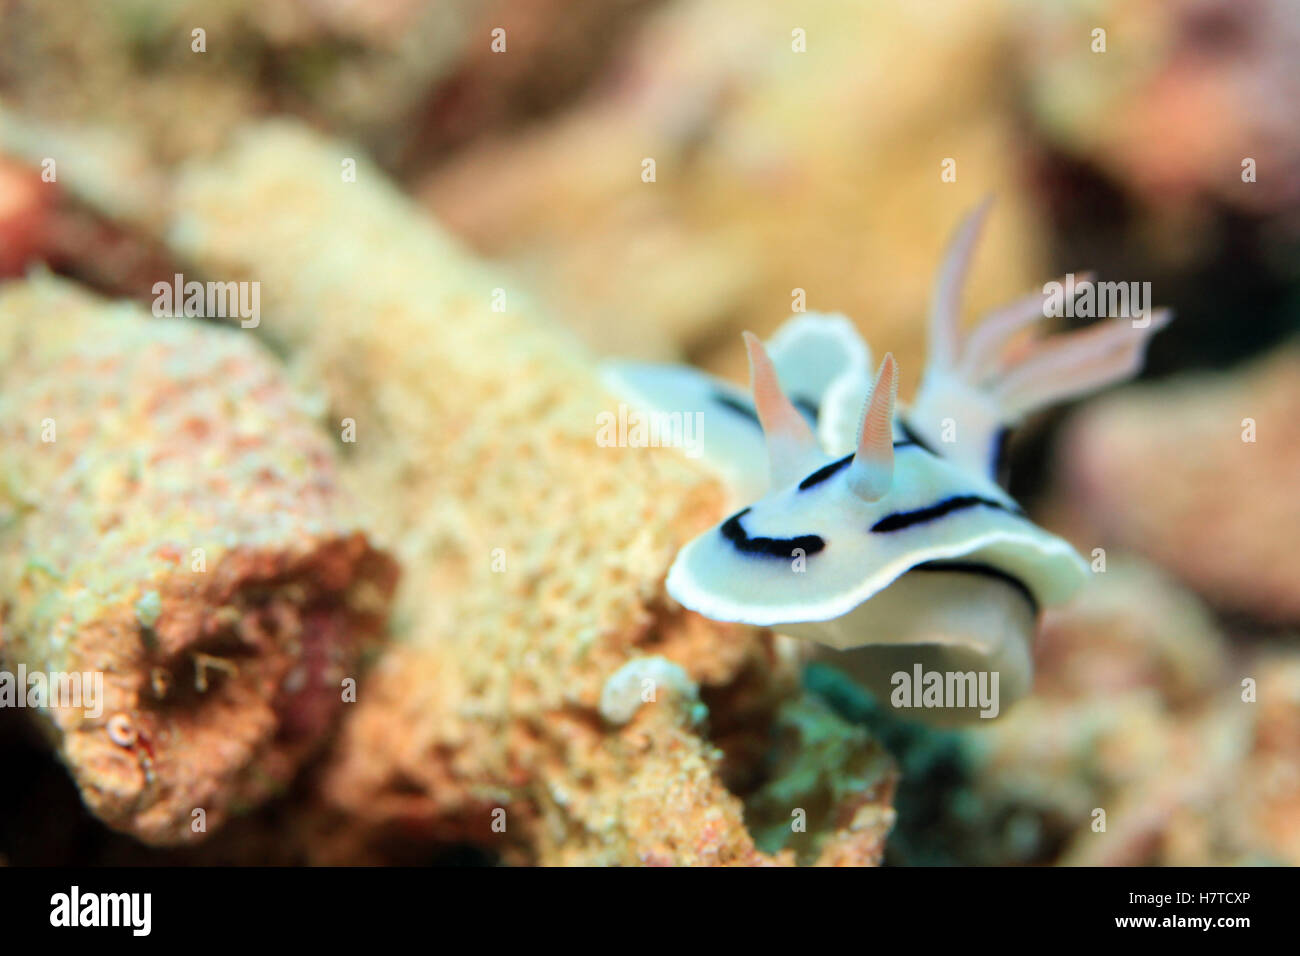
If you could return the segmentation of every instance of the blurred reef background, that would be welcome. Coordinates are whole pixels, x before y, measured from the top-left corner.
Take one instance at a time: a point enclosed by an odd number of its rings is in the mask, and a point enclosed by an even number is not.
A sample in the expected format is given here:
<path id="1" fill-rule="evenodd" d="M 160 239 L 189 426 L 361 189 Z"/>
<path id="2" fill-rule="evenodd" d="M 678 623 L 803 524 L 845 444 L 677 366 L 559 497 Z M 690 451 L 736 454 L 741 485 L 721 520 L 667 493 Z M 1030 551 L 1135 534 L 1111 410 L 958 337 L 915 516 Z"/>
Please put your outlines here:
<path id="1" fill-rule="evenodd" d="M 1300 54 L 1300 7 L 1288 0 L 813 0 L 793 6 L 768 0 L 222 0 L 0 0 L 0 528 L 0 666 L 78 659 L 112 669 L 118 711 L 156 737 L 156 754 L 103 742 L 107 730 L 0 708 L 0 859 L 8 863 L 150 863 L 1158 865 L 1300 863 Z M 945 241 L 962 214 L 989 193 L 997 198 L 964 305 L 972 317 L 1070 271 L 1150 284 L 1177 319 L 1152 342 L 1143 380 L 1032 419 L 1012 437 L 1011 488 L 1037 520 L 1106 564 L 1081 597 L 1042 622 L 1035 694 L 984 727 L 938 732 L 898 720 L 843 676 L 768 631 L 703 621 L 670 603 L 661 582 L 676 549 L 723 513 L 718 482 L 672 451 L 618 452 L 594 446 L 591 422 L 609 403 L 593 370 L 600 356 L 682 361 L 743 381 L 742 329 L 771 333 L 802 289 L 808 308 L 849 315 L 874 349 L 899 356 L 906 399 L 924 364 L 924 310 Z M 261 282 L 263 322 L 254 335 L 148 315 L 153 283 L 174 275 Z M 41 401 L 74 415 L 129 408 L 138 417 L 73 461 L 37 460 L 30 418 Z M 171 524 L 138 514 L 168 489 L 114 477 L 165 448 L 174 483 L 231 467 Z M 302 662 L 360 676 L 358 701 L 293 720 L 283 698 Z M 155 545 L 183 550 L 215 521 L 230 535 L 222 589 L 188 589 Z M 154 671 L 193 682 L 194 654 L 239 658 L 239 674 L 178 702 L 150 696 Z M 626 715 L 601 705 L 612 679 L 654 673 L 664 699 Z M 151 320 L 190 324 L 167 360 L 144 347 Z M 99 536 L 124 522 L 139 532 L 140 564 L 119 568 L 119 538 Z M 159 412 L 178 392 L 197 396 L 193 421 Z M 142 595 L 162 593 L 161 619 L 136 625 Z M 253 393 L 272 410 L 252 424 L 236 407 Z M 191 829 L 189 805 L 214 808 L 210 832 Z M 231 607 L 268 623 L 226 633 Z M 94 641 L 50 637 L 74 619 Z M 790 834 L 790 807 L 807 809 L 808 832 Z M 32 541 L 61 540 L 33 571 Z M 337 441 L 341 418 L 358 422 L 357 444 Z M 509 291 L 504 314 L 487 309 L 495 288 Z M 218 502 L 247 502 L 228 520 Z"/>

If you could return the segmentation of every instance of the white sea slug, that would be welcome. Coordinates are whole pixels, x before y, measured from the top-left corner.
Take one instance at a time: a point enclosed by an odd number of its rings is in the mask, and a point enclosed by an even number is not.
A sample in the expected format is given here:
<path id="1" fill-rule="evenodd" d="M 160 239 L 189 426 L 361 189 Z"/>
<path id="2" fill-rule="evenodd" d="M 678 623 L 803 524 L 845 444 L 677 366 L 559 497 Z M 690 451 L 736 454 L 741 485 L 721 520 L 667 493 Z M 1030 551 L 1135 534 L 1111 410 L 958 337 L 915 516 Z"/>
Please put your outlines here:
<path id="1" fill-rule="evenodd" d="M 998 459 L 1005 432 L 1031 410 L 1128 378 L 1140 368 L 1147 340 L 1170 319 L 1164 309 L 1137 320 L 1113 317 L 1080 331 L 1042 338 L 1012 362 L 1003 355 L 1014 334 L 1044 316 L 1043 295 L 1032 295 L 989 316 L 962 340 L 958 330 L 959 294 L 987 204 L 962 223 L 940 271 L 929 318 L 930 354 L 916 399 L 909 408 L 896 409 L 897 366 L 888 353 L 872 377 L 869 351 L 846 318 L 812 313 L 783 324 L 767 347 L 746 332 L 753 396 L 692 369 L 626 363 L 608 366 L 610 385 L 649 411 L 701 413 L 702 456 L 719 470 L 742 509 L 683 548 L 668 573 L 667 590 L 682 605 L 712 619 L 764 626 L 844 652 L 830 655 L 887 700 L 899 673 L 995 674 L 1002 707 L 1027 693 L 1032 681 L 1032 644 L 1039 608 L 1065 602 L 1088 577 L 1089 567 L 1067 542 L 1036 526 L 997 483 Z M 973 701 L 955 708 L 950 700 L 936 711 L 917 710 L 910 716 L 941 723 L 964 720 L 981 710 Z"/>

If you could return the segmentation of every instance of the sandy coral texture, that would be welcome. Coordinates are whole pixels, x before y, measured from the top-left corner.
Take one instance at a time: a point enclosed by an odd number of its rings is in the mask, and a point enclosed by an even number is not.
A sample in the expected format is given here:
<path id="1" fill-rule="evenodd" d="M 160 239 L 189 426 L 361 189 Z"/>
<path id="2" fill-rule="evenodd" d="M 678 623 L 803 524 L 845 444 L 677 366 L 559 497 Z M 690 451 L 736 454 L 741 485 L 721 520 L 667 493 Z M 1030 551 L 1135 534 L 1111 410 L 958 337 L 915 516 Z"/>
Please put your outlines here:
<path id="1" fill-rule="evenodd" d="M 739 713 L 761 722 L 796 691 L 795 662 L 770 633 L 708 622 L 668 606 L 661 583 L 677 547 L 718 517 L 723 495 L 716 481 L 674 450 L 604 448 L 595 443 L 596 415 L 617 405 L 602 390 L 580 346 L 542 317 L 521 291 L 465 254 L 363 161 L 353 184 L 339 176 L 346 149 L 279 123 L 251 129 L 218 162 L 194 165 L 181 178 L 171 236 L 172 246 L 210 273 L 263 281 L 264 332 L 286 347 L 303 380 L 322 383 L 334 415 L 356 419 L 358 441 L 344 469 L 373 498 L 405 569 L 394 622 L 397 642 L 377 665 L 322 781 L 329 803 L 355 823 L 348 831 L 370 841 L 401 837 L 414 847 L 433 837 L 476 842 L 515 860 L 545 863 L 793 863 L 794 851 L 761 854 L 743 820 L 743 804 L 726 787 L 731 761 L 704 733 L 721 736 Z M 618 725 L 599 713 L 606 680 L 642 654 L 662 655 L 699 686 L 699 700 L 672 680 Z M 850 799 L 875 804 L 878 814 L 852 813 L 837 834 L 823 834 L 837 862 L 876 862 L 888 828 L 892 772 L 886 759 L 873 784 Z M 315 856 L 355 859 L 360 850 L 318 845 Z"/>
<path id="2" fill-rule="evenodd" d="M 102 674 L 101 707 L 49 707 L 46 714 L 57 747 L 90 809 L 112 826 L 159 845 L 196 840 L 232 813 L 280 789 L 328 728 L 343 699 L 343 681 L 356 676 L 359 650 L 379 629 L 397 575 L 394 563 L 368 543 L 337 483 L 331 445 L 284 383 L 281 368 L 247 332 L 172 318 L 154 319 L 136 306 L 106 303 L 54 278 L 37 277 L 0 290 L 0 442 L 4 443 L 0 493 L 0 658 L 9 671 Z"/>

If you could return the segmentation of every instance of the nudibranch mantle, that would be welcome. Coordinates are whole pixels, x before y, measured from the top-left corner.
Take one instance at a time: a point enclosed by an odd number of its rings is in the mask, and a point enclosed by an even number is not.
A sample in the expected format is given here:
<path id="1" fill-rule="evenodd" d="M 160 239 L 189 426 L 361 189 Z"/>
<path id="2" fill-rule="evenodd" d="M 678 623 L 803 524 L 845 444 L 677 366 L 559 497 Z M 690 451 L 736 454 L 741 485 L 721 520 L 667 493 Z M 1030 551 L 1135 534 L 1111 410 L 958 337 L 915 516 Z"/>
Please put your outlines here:
<path id="1" fill-rule="evenodd" d="M 750 503 L 772 487 L 767 450 L 757 413 L 748 391 L 687 367 L 611 361 L 604 368 L 604 378 L 612 391 L 645 410 L 669 413 L 700 413 L 703 423 L 703 458 L 722 476 L 735 501 Z M 830 454 L 848 452 L 854 445 L 857 420 L 871 382 L 871 353 L 852 324 L 845 316 L 810 313 L 786 322 L 768 344 L 768 352 L 778 368 L 782 386 L 799 413 L 816 428 L 819 439 Z"/>
<path id="2" fill-rule="evenodd" d="M 786 486 L 755 502 L 683 548 L 668 574 L 667 589 L 677 601 L 709 618 L 778 628 L 791 623 L 825 621 L 845 615 L 917 565 L 960 558 L 971 566 L 996 570 L 1023 583 L 1040 606 L 1065 601 L 1087 575 L 1087 567 L 1069 544 L 1035 526 L 1003 490 L 982 476 L 970 474 L 905 439 L 895 443 L 894 483 L 889 492 L 874 502 L 861 499 L 849 487 L 851 462 L 812 487 Z M 802 559 L 802 570 L 791 569 L 795 559 Z M 831 466 L 837 460 L 826 458 L 821 466 Z"/>
<path id="3" fill-rule="evenodd" d="M 1002 440 L 1026 413 L 1128 378 L 1139 369 L 1148 339 L 1170 320 L 1163 309 L 1136 320 L 1115 317 L 1067 334 L 1044 336 L 1014 359 L 1005 358 L 1006 346 L 1022 329 L 1046 317 L 1042 295 L 1031 295 L 990 315 L 964 338 L 958 331 L 959 297 L 987 202 L 961 224 L 939 273 L 929 317 L 930 352 L 920 388 L 910 408 L 896 409 L 897 366 L 889 354 L 873 377 L 870 351 L 847 318 L 813 313 L 791 318 L 765 346 L 747 332 L 753 400 L 740 389 L 690 369 L 613 362 L 605 375 L 611 388 L 652 411 L 702 413 L 703 457 L 720 471 L 741 509 L 682 548 L 668 573 L 666 589 L 682 605 L 712 619 L 762 625 L 839 650 L 868 646 L 885 651 L 867 680 L 878 692 L 887 669 L 911 664 L 919 651 L 956 667 L 980 666 L 1001 671 L 1004 701 L 1024 695 L 1031 684 L 1033 635 L 1039 608 L 1064 603 L 1089 576 L 1088 566 L 1070 544 L 1033 523 L 997 482 Z"/>

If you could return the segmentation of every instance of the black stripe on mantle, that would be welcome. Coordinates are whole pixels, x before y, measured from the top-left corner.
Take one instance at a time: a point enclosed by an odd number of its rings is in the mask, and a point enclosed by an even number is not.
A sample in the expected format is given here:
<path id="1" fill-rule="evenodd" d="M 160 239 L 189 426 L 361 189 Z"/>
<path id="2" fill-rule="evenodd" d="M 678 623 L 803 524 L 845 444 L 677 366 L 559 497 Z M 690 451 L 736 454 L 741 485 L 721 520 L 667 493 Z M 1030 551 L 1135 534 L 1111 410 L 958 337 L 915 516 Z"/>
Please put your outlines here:
<path id="1" fill-rule="evenodd" d="M 809 475 L 798 484 L 798 491 L 804 491 L 823 483 L 852 462 L 856 452 L 852 452 L 840 459 L 826 465 Z M 892 446 L 896 449 L 908 447 L 920 447 L 928 451 L 922 444 L 910 439 L 895 441 Z"/>
<path id="2" fill-rule="evenodd" d="M 747 507 L 726 520 L 720 527 L 721 534 L 741 553 L 786 559 L 794 557 L 794 550 L 800 550 L 807 556 L 823 551 L 827 543 L 819 536 L 810 534 L 786 538 L 752 537 L 744 530 L 741 520 L 751 509 Z"/>
<path id="3" fill-rule="evenodd" d="M 945 572 L 978 575 L 1001 581 L 1011 586 L 1019 592 L 1031 606 L 1036 615 L 1039 609 L 1038 601 L 1031 590 L 1019 577 L 990 565 L 974 562 L 943 560 L 935 560 L 914 566 L 907 572 Z"/>
<path id="4" fill-rule="evenodd" d="M 1025 514 L 1018 508 L 1010 507 L 996 500 L 976 495 L 958 495 L 940 501 L 935 504 L 911 511 L 893 513 L 878 520 L 870 529 L 874 533 L 889 533 L 903 530 L 944 517 L 954 512 L 975 507 L 990 507 L 1022 518 Z"/>

